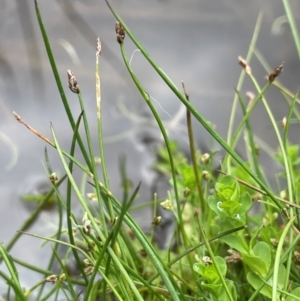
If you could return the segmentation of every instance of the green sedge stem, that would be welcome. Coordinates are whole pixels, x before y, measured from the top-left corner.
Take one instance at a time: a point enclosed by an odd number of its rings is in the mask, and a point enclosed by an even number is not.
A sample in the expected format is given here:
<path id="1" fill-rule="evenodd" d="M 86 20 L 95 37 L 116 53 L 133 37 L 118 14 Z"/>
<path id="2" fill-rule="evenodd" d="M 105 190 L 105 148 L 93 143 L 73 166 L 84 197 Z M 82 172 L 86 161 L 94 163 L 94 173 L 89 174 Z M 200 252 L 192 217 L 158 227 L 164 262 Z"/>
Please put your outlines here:
<path id="1" fill-rule="evenodd" d="M 145 100 L 157 122 L 164 139 L 165 144 L 168 152 L 171 169 L 175 195 L 176 204 L 178 213 L 178 217 L 181 231 L 185 247 L 188 247 L 188 242 L 183 223 L 182 216 L 181 204 L 180 204 L 178 191 L 177 184 L 175 167 L 173 159 L 172 152 L 170 145 L 168 136 L 162 123 L 160 118 L 155 109 L 150 99 L 149 95 L 145 92 L 140 83 L 133 72 L 126 57 L 124 47 L 122 42 L 120 45 L 122 55 L 127 68 L 131 76 L 139 91 Z"/>
<path id="2" fill-rule="evenodd" d="M 220 144 L 237 162 L 261 187 L 269 196 L 279 209 L 282 207 L 276 199 L 271 191 L 250 169 L 232 148 L 226 142 L 212 127 L 196 109 L 187 101 L 185 97 L 177 88 L 161 69 L 158 67 L 137 39 L 133 35 L 129 29 L 119 15 L 114 11 L 110 5 L 107 0 L 105 0 L 108 6 L 115 17 L 121 23 L 125 30 L 127 34 L 138 48 L 154 69 L 160 76 L 174 93 L 180 100 L 191 112 L 194 116 L 202 125 Z M 243 118 L 243 122 L 247 121 L 249 111 Z M 272 83 L 267 83 L 266 87 L 261 91 L 264 92 L 267 88 Z"/>
<path id="3" fill-rule="evenodd" d="M 205 208 L 206 208 L 205 203 L 202 187 L 202 182 L 200 178 L 199 172 L 199 168 L 197 163 L 196 152 L 195 142 L 194 139 L 192 121 L 191 116 L 191 112 L 187 109 L 186 111 L 187 123 L 189 142 L 190 150 L 192 161 L 198 192 L 199 195 L 201 212 L 204 212 Z M 186 96 L 186 98 L 189 102 L 189 96 L 186 90 L 184 83 L 182 82 L 183 89 Z"/>
<path id="4" fill-rule="evenodd" d="M 246 58 L 246 60 L 248 63 L 251 61 L 257 40 L 261 25 L 263 14 L 261 10 L 258 16 L 253 35 L 250 44 Z M 231 113 L 229 121 L 229 127 L 227 135 L 227 143 L 230 144 L 232 139 L 232 135 L 233 127 L 235 119 L 238 101 L 238 96 L 239 95 L 235 94 L 231 111 Z M 238 91 L 240 91 L 242 87 L 244 81 L 245 75 L 245 71 L 244 73 L 243 69 L 240 75 L 236 89 Z M 229 172 L 231 168 L 231 166 L 229 161 L 228 159 L 227 167 L 227 171 Z"/>

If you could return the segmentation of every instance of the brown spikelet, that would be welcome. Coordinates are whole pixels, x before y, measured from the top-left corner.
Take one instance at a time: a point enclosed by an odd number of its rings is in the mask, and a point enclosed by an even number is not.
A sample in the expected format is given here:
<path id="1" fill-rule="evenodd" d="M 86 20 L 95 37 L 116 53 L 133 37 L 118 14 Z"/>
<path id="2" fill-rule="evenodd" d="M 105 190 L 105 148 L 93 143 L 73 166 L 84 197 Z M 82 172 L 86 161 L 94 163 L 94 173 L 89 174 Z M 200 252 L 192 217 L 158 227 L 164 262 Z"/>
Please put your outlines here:
<path id="1" fill-rule="evenodd" d="M 251 74 L 252 73 L 251 68 L 243 57 L 239 56 L 238 59 L 239 64 L 244 70 L 247 74 Z"/>
<path id="2" fill-rule="evenodd" d="M 268 78 L 269 82 L 273 82 L 277 76 L 281 75 L 280 74 L 283 70 L 284 62 L 282 62 L 279 66 L 275 68 L 271 74 L 269 74 Z"/>
<path id="3" fill-rule="evenodd" d="M 81 93 L 80 92 L 80 90 L 76 79 L 74 75 L 71 70 L 67 70 L 68 80 L 68 85 L 71 91 L 77 94 Z"/>
<path id="4" fill-rule="evenodd" d="M 117 21 L 116 22 L 115 29 L 117 36 L 117 40 L 119 44 L 122 44 L 124 40 L 125 36 L 125 30 L 123 26 Z"/>

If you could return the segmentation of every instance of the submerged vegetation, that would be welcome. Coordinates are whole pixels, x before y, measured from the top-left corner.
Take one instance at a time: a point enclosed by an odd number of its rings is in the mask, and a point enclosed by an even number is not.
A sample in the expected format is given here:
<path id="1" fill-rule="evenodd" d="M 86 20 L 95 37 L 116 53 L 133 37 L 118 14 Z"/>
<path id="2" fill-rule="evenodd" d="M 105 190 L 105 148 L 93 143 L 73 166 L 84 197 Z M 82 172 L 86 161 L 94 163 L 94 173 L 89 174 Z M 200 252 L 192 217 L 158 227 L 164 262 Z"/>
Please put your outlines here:
<path id="1" fill-rule="evenodd" d="M 108 180 L 103 142 L 100 73 L 101 43 L 98 38 L 96 49 L 96 114 L 98 129 L 98 154 L 93 149 L 80 82 L 71 71 L 67 71 L 69 89 L 78 97 L 82 112 L 79 117 L 72 114 L 57 69 L 51 47 L 38 5 L 35 0 L 36 13 L 48 56 L 60 95 L 73 132 L 73 138 L 69 150 L 62 149 L 56 132 L 55 125 L 51 125 L 52 139 L 48 138 L 26 123 L 16 112 L 16 120 L 55 149 L 64 167 L 65 175 L 59 178 L 52 170 L 50 157 L 45 149 L 45 166 L 52 188 L 47 195 L 33 197 L 39 200 L 38 208 L 8 244 L 0 243 L 0 260 L 7 270 L 0 270 L 0 277 L 7 285 L 6 300 L 60 300 L 63 293 L 68 300 L 210 300 L 285 300 L 289 301 L 300 300 L 300 254 L 299 237 L 300 221 L 299 216 L 300 200 L 299 145 L 292 145 L 289 141 L 289 128 L 292 118 L 299 118 L 297 93 L 293 94 L 277 82 L 283 67 L 283 63 L 269 72 L 265 86 L 261 88 L 254 75 L 249 63 L 253 54 L 261 20 L 259 16 L 247 57 L 238 59 L 242 72 L 236 91 L 226 142 L 213 127 L 193 106 L 188 94 L 188 82 L 178 89 L 168 77 L 155 63 L 118 14 L 107 4 L 117 21 L 115 29 L 121 53 L 128 71 L 156 121 L 164 140 L 164 145 L 157 150 L 157 160 L 153 168 L 163 177 L 170 181 L 169 198 L 161 200 L 154 193 L 152 203 L 154 216 L 151 233 L 145 234 L 130 214 L 130 209 L 138 194 L 140 185 L 132 187 L 126 175 L 125 161 L 120 161 L 123 195 L 121 200 L 116 198 Z M 146 59 L 186 108 L 186 117 L 190 150 L 188 158 L 180 150 L 175 141 L 170 141 L 164 126 L 149 96 L 131 69 L 125 50 L 126 41 L 129 37 Z M 259 102 L 263 103 L 278 139 L 279 149 L 274 158 L 282 167 L 280 177 L 283 184 L 279 196 L 270 185 L 261 165 L 250 118 L 254 108 Z M 53 243 L 52 252 L 47 271 L 10 256 L 10 251 L 21 235 L 30 235 Z M 50 238 L 25 232 L 49 200 L 57 202 L 59 221 L 56 231 Z M 197 149 L 193 133 L 192 118 L 196 119 L 225 150 L 226 154 L 216 170 L 215 150 L 204 153 Z M 265 97 L 266 92 L 273 84 L 289 103 L 290 110 L 283 119 L 281 128 L 277 123 Z M 160 249 L 154 237 L 155 228 L 164 222 L 164 215 L 159 215 L 159 206 L 173 215 L 174 230 L 165 249 Z M 17 269 L 19 264 L 40 274 L 40 281 L 30 288 L 24 288 Z M 240 92 L 245 75 L 249 78 L 256 90 L 256 96 L 251 94 L 247 103 Z M 300 40 L 288 1 L 283 1 L 296 46 L 300 44 Z M 235 147 L 242 133 L 245 137 L 247 158 L 243 159 L 236 153 Z M 234 132 L 233 127 L 236 109 L 240 104 L 244 116 Z M 74 167 L 82 171 L 85 187 L 77 183 L 73 175 Z M 74 198 L 78 199 L 82 210 L 82 217 L 73 214 Z M 83 163 L 74 156 L 76 147 L 80 149 Z M 59 188 L 62 182 L 66 182 L 66 193 L 62 194 Z M 55 260 L 59 265 L 59 272 L 52 272 Z M 63 254 L 57 248 L 62 245 L 66 248 Z M 79 132 L 79 127 L 84 127 L 84 135 Z M 64 216 L 67 224 L 65 229 L 62 221 Z M 75 269 L 69 264 L 74 261 Z"/>

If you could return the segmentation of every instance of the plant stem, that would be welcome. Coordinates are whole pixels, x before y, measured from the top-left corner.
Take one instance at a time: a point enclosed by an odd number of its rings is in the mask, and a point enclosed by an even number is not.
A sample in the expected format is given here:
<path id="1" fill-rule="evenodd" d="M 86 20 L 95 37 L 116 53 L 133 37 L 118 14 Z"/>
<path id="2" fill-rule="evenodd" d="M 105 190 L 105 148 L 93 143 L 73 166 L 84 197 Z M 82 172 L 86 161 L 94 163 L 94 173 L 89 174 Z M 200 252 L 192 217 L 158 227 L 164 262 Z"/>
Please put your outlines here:
<path id="1" fill-rule="evenodd" d="M 186 111 L 187 123 L 189 142 L 190 150 L 192 161 L 195 176 L 197 189 L 198 189 L 198 193 L 199 195 L 201 212 L 205 212 L 204 211 L 206 207 L 202 189 L 202 182 L 200 178 L 196 155 L 195 141 L 194 140 L 193 129 L 191 116 L 191 112 L 187 109 Z M 187 100 L 189 101 L 189 96 L 185 87 L 184 83 L 182 82 L 183 89 Z"/>
<path id="2" fill-rule="evenodd" d="M 251 60 L 254 51 L 258 36 L 261 25 L 263 14 L 261 10 L 260 12 L 257 19 L 254 32 L 252 37 L 246 58 L 246 61 L 249 63 Z M 238 100 L 237 94 L 235 94 L 231 111 L 229 122 L 227 137 L 227 143 L 230 144 L 232 139 L 233 124 L 234 124 L 236 113 L 237 108 Z M 245 76 L 245 72 L 242 70 L 240 75 L 236 89 L 237 91 L 241 91 L 242 85 L 244 81 Z M 231 160 L 228 160 L 227 165 L 227 171 L 230 172 L 231 167 L 229 161 Z"/>
<path id="3" fill-rule="evenodd" d="M 114 11 L 110 5 L 107 0 L 105 0 L 108 6 L 115 17 L 121 23 L 125 30 L 128 35 L 150 64 L 159 75 L 179 99 L 190 111 L 194 116 L 210 134 L 237 162 L 261 187 L 268 195 L 280 210 L 282 207 L 276 199 L 271 191 L 248 167 L 240 157 L 212 127 L 205 119 L 195 108 L 192 104 L 187 101 L 185 97 L 177 88 L 173 83 L 167 76 L 155 63 L 138 40 L 134 36 L 119 15 Z M 262 91 L 264 93 L 271 83 L 268 83 Z M 249 110 L 245 117 L 244 115 L 243 122 L 247 121 Z M 259 99 L 261 96 L 259 94 Z"/>

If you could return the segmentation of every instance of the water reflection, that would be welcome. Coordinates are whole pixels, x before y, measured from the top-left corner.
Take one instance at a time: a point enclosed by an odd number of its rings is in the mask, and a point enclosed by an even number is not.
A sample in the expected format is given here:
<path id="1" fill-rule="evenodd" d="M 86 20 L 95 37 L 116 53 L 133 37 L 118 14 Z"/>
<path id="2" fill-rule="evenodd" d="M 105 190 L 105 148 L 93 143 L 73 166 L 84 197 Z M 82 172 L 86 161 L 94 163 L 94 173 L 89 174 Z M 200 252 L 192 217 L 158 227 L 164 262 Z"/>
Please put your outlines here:
<path id="1" fill-rule="evenodd" d="M 230 0 L 218 2 L 208 0 L 198 1 L 119 1 L 110 1 L 154 59 L 178 87 L 184 79 L 192 101 L 205 117 L 216 125 L 221 135 L 225 136 L 228 125 L 228 118 L 240 69 L 236 59 L 238 55 L 246 55 L 259 10 L 265 11 L 257 46 L 273 68 L 285 60 L 285 71 L 280 78 L 294 93 L 298 87 L 299 63 L 289 28 L 283 23 L 272 33 L 273 22 L 285 13 L 280 0 L 234 1 Z M 111 186 L 119 197 L 120 178 L 118 168 L 118 156 L 126 153 L 129 178 L 136 184 L 142 179 L 142 185 L 139 202 L 148 201 L 151 196 L 150 187 L 154 175 L 149 168 L 154 157 L 152 149 L 145 142 L 149 137 L 160 138 L 157 129 L 148 118 L 143 119 L 148 109 L 133 85 L 124 67 L 114 33 L 115 21 L 103 1 L 41 1 L 39 4 L 66 93 L 75 116 L 81 113 L 77 99 L 67 88 L 66 70 L 71 69 L 75 74 L 81 88 L 94 137 L 96 140 L 94 70 L 95 66 L 95 40 L 100 35 L 102 46 L 101 70 L 104 130 L 104 134 L 107 139 L 106 152 Z M 19 196 L 25 186 L 38 185 L 37 177 L 43 173 L 42 163 L 44 143 L 15 121 L 11 113 L 15 111 L 46 136 L 51 137 L 49 127 L 51 121 L 64 148 L 69 149 L 72 136 L 47 58 L 35 16 L 33 0 L 11 1 L 5 0 L 0 11 L 0 119 L 1 145 L 0 168 L 1 186 L 0 241 L 8 241 L 29 214 L 20 203 Z M 153 71 L 140 54 L 136 53 L 132 61 L 132 68 L 152 97 L 160 103 L 156 107 L 165 121 L 171 123 L 180 108 L 179 102 Z M 50 253 L 49 246 L 41 250 L 36 239 L 24 237 L 12 251 L 12 255 L 34 262 L 40 262 Z M 260 106 L 254 113 L 253 124 L 254 129 L 264 141 L 276 147 L 274 134 L 264 111 Z M 274 87 L 268 94 L 275 112 L 275 117 L 279 122 L 287 113 L 288 107 Z M 38 223 L 31 232 L 43 230 L 45 234 L 51 234 L 53 230 L 47 226 L 47 220 L 53 220 L 52 213 L 43 213 Z M 263 86 L 265 72 L 256 58 L 250 65 L 259 81 Z M 182 146 L 186 146 L 182 127 L 178 122 L 172 129 L 171 134 L 181 138 Z M 55 152 L 49 149 L 53 170 L 62 172 L 62 167 Z M 209 138 L 202 128 L 197 128 L 197 139 L 200 145 L 209 143 Z M 150 212 L 136 215 L 139 222 L 149 220 L 145 227 L 151 224 Z M 20 277 L 24 279 L 24 283 L 34 283 L 41 275 L 24 276 L 21 271 Z M 126 38 L 126 50 L 128 57 L 134 52 L 135 46 Z M 242 93 L 254 88 L 246 82 Z M 292 126 L 293 137 L 297 142 L 296 126 Z M 21 250 L 23 243 L 28 246 L 27 253 Z M 293 3 L 295 11 L 299 10 L 299 3 Z M 135 118 L 128 118 L 125 112 L 130 112 Z M 70 55 L 70 50 L 76 52 L 76 56 Z M 277 168 L 270 166 L 270 173 Z"/>

